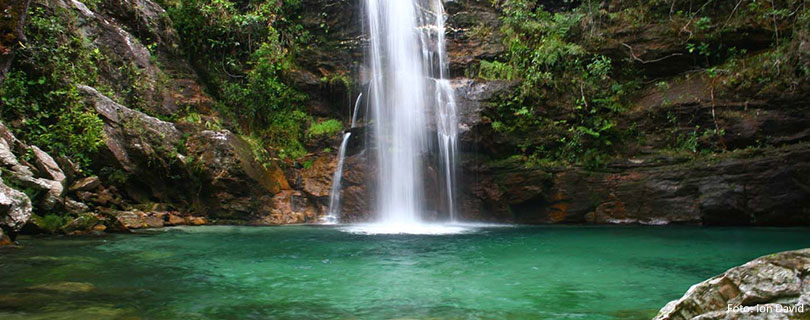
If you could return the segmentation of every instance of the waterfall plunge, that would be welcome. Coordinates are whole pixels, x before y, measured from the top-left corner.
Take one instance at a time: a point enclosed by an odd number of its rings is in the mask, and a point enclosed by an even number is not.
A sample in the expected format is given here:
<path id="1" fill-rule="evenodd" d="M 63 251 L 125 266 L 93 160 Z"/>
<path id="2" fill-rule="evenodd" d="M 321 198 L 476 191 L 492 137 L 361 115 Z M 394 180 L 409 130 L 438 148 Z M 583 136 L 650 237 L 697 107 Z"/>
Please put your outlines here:
<path id="1" fill-rule="evenodd" d="M 441 0 L 366 0 L 367 26 L 370 40 L 367 61 L 370 72 L 367 114 L 371 113 L 372 134 L 376 144 L 377 180 L 377 202 L 378 224 L 350 227 L 347 231 L 365 233 L 415 233 L 440 234 L 464 232 L 465 228 L 458 226 L 424 225 L 421 218 L 425 201 L 423 171 L 431 145 L 437 146 L 438 168 L 444 183 L 436 188 L 443 188 L 446 212 L 451 222 L 456 222 L 454 199 L 455 171 L 457 147 L 457 124 L 456 107 L 453 90 L 448 79 L 445 45 L 444 13 Z M 342 167 L 350 134 L 346 133 L 340 148 L 338 162 L 330 195 L 329 211 L 323 222 L 332 223 L 339 222 Z M 352 116 L 352 127 L 357 126 L 360 101 L 365 97 L 359 94 Z M 435 125 L 436 136 L 430 136 L 431 125 Z"/>
<path id="2" fill-rule="evenodd" d="M 373 121 L 373 134 L 377 147 L 376 157 L 378 168 L 377 212 L 381 224 L 397 228 L 420 224 L 425 203 L 424 198 L 423 171 L 426 157 L 433 138 L 437 142 L 443 175 L 448 214 L 451 220 L 455 219 L 453 194 L 457 121 L 453 92 L 447 79 L 444 36 L 444 13 L 441 0 L 366 0 L 366 10 L 370 42 L 367 63 L 370 69 L 369 100 Z M 434 118 L 437 136 L 430 137 L 430 116 Z"/>

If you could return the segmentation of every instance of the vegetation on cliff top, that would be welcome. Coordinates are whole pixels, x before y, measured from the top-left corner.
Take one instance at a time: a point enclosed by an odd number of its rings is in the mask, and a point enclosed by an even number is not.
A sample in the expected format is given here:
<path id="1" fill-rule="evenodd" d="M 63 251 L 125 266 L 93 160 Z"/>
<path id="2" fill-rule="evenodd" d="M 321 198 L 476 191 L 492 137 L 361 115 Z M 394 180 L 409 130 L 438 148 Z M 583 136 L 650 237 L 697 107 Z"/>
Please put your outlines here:
<path id="1" fill-rule="evenodd" d="M 502 98 L 491 117 L 493 130 L 509 137 L 525 137 L 517 145 L 517 152 L 530 164 L 549 165 L 582 164 L 593 168 L 603 166 L 613 157 L 628 151 L 631 145 L 643 144 L 646 137 L 634 123 L 623 123 L 634 101 L 645 89 L 656 86 L 665 91 L 671 80 L 681 77 L 707 77 L 713 93 L 776 94 L 782 90 L 793 90 L 808 78 L 808 64 L 799 46 L 807 39 L 809 10 L 803 0 L 726 2 L 709 0 L 700 5 L 687 1 L 654 1 L 623 4 L 584 2 L 573 6 L 545 7 L 529 0 L 508 0 L 494 4 L 500 9 L 507 52 L 500 60 L 482 61 L 475 73 L 479 78 L 519 80 L 519 87 Z M 694 123 L 689 131 L 677 128 L 680 119 L 674 114 L 668 114 L 672 130 L 666 131 L 671 149 L 678 152 L 722 152 L 726 147 L 723 142 L 724 129 L 716 125 L 702 128 Z M 660 46 L 673 51 L 653 62 L 639 58 L 625 38 L 653 38 Z M 767 30 L 766 47 L 759 48 L 755 42 L 739 37 L 753 31 Z M 673 64 L 681 69 L 677 74 L 667 75 L 668 70 L 648 70 L 658 62 L 664 63 L 684 57 Z M 682 66 L 676 65 L 685 60 L 690 62 Z"/>
<path id="2" fill-rule="evenodd" d="M 212 1 L 192 0 L 167 0 L 162 2 L 182 40 L 182 49 L 206 82 L 210 93 L 217 98 L 216 107 L 220 114 L 237 125 L 233 128 L 245 135 L 254 136 L 268 145 L 282 158 L 298 158 L 306 153 L 303 143 L 307 124 L 311 120 L 301 107 L 307 96 L 291 86 L 287 76 L 293 65 L 293 59 L 297 46 L 306 44 L 310 37 L 300 25 L 293 22 L 302 8 L 299 0 L 242 2 L 223 0 Z"/>
<path id="3" fill-rule="evenodd" d="M 90 161 L 90 155 L 101 145 L 103 136 L 101 120 L 91 108 L 83 103 L 74 85 L 81 83 L 94 86 L 109 93 L 110 86 L 99 81 L 100 68 L 109 68 L 110 64 L 100 52 L 89 47 L 87 39 L 69 24 L 71 12 L 60 8 L 50 8 L 35 2 L 30 11 L 26 26 L 27 44 L 18 51 L 16 60 L 7 78 L 0 89 L 3 110 L 0 114 L 1 120 L 11 128 L 18 137 L 54 155 L 68 156 L 86 166 Z"/>

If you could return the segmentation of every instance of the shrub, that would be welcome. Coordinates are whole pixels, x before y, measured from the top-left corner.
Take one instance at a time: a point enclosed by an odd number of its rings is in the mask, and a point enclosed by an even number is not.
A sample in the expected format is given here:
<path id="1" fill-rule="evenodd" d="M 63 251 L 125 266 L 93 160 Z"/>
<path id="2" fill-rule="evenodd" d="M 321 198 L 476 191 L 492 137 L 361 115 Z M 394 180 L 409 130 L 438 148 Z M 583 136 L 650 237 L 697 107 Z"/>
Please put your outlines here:
<path id="1" fill-rule="evenodd" d="M 322 136 L 332 136 L 339 133 L 343 130 L 343 124 L 339 120 L 333 119 L 329 119 L 324 121 L 318 122 L 311 125 L 307 132 L 307 137 L 310 138 Z"/>

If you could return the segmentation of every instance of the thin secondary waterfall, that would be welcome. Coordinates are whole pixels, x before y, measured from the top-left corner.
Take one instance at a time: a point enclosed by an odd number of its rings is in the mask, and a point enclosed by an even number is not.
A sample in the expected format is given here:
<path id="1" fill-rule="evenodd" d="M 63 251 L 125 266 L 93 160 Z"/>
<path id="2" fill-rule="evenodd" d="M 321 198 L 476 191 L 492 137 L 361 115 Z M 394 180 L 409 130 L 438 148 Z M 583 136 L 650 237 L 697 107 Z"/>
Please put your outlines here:
<path id="1" fill-rule="evenodd" d="M 437 122 L 437 136 L 439 144 L 439 153 L 442 164 L 442 170 L 444 173 L 447 208 L 449 215 L 451 221 L 456 222 L 454 190 L 455 182 L 455 166 L 457 150 L 457 123 L 455 103 L 452 88 L 449 81 L 445 79 L 438 79 L 436 85 L 436 92 L 437 102 L 439 107 L 436 118 Z"/>
<path id="2" fill-rule="evenodd" d="M 448 212 L 451 221 L 456 221 L 456 215 L 454 203 L 455 170 L 457 150 L 457 128 L 458 124 L 455 99 L 453 89 L 448 78 L 448 68 L 446 60 L 445 31 L 445 19 L 441 0 L 432 1 L 432 10 L 436 28 L 436 58 L 429 61 L 437 61 L 438 65 L 432 68 L 434 72 L 438 69 L 438 76 L 436 80 L 434 97 L 437 138 L 438 138 L 440 159 L 445 176 L 445 188 Z"/>
<path id="3" fill-rule="evenodd" d="M 368 99 L 373 119 L 373 137 L 376 141 L 376 153 L 378 170 L 377 207 L 380 223 L 392 225 L 419 224 L 425 206 L 423 169 L 429 154 L 431 124 L 430 117 L 434 117 L 437 135 L 441 171 L 444 175 L 448 211 L 451 219 L 455 219 L 453 192 L 457 124 L 453 94 L 448 80 L 444 39 L 444 12 L 441 0 L 366 0 L 369 40 L 368 64 L 370 71 L 369 95 Z"/>
<path id="4" fill-rule="evenodd" d="M 361 105 L 363 93 L 360 93 L 357 98 L 354 107 L 353 113 L 352 115 L 351 128 L 355 128 L 357 125 L 359 110 L 360 105 Z"/>
<path id="5" fill-rule="evenodd" d="M 340 214 L 341 183 L 343 172 L 343 164 L 344 162 L 346 149 L 352 132 L 345 132 L 338 154 L 338 162 L 333 177 L 330 195 L 329 205 L 327 214 L 322 221 L 325 223 L 333 224 L 339 222 Z"/>

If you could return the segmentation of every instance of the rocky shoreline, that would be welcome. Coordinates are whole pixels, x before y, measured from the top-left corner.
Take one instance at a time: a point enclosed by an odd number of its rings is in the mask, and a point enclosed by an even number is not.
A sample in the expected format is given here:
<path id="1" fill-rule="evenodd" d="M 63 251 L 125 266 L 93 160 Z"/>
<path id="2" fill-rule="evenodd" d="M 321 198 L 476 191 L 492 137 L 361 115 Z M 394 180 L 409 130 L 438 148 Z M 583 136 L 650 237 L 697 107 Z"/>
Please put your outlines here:
<path id="1" fill-rule="evenodd" d="M 810 248 L 801 250 L 782 252 L 758 258 L 743 265 L 730 269 L 726 272 L 691 287 L 682 298 L 669 302 L 653 320 L 708 319 L 806 319 L 810 314 Z"/>

